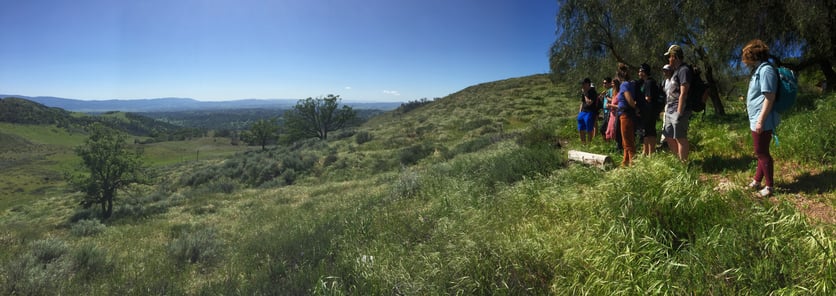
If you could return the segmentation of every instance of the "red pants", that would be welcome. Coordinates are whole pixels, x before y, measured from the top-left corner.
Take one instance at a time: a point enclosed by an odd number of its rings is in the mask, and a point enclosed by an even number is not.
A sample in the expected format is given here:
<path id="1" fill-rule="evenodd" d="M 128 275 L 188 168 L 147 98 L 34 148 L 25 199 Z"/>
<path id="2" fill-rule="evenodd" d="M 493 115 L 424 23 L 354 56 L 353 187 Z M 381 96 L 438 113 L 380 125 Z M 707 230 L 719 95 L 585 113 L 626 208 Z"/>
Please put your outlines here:
<path id="1" fill-rule="evenodd" d="M 759 183 L 763 180 L 765 186 L 773 187 L 774 165 L 774 161 L 769 151 L 769 148 L 772 137 L 772 131 L 764 131 L 759 134 L 753 131 L 751 133 L 753 139 L 754 149 L 757 159 L 757 166 L 754 180 Z"/>
<path id="2" fill-rule="evenodd" d="M 622 141 L 624 153 L 624 157 L 621 164 L 623 166 L 629 166 L 631 162 L 635 157 L 636 153 L 635 136 L 635 132 L 634 123 L 631 117 L 626 114 L 622 114 L 619 118 L 620 122 L 620 126 L 622 137 Z"/>

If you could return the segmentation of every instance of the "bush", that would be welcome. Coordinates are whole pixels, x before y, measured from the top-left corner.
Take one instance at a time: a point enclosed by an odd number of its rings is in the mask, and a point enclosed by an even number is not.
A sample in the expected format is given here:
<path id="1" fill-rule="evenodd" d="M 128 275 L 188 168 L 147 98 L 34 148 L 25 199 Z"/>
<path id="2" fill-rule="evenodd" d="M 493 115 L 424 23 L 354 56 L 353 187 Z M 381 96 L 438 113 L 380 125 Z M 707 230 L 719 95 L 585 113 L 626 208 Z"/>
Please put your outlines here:
<path id="1" fill-rule="evenodd" d="M 72 257 L 74 269 L 88 275 L 93 275 L 103 273 L 110 268 L 110 263 L 107 252 L 103 249 L 93 244 L 83 244 L 72 252 Z"/>
<path id="2" fill-rule="evenodd" d="M 183 231 L 180 236 L 171 241 L 168 247 L 168 252 L 171 258 L 179 264 L 187 263 L 192 264 L 198 263 L 211 264 L 220 258 L 223 253 L 223 245 L 221 241 L 217 236 L 217 231 L 213 228 L 204 228 L 199 230 L 189 231 Z"/>
<path id="3" fill-rule="evenodd" d="M 549 127 L 537 124 L 526 130 L 518 137 L 517 142 L 520 145 L 526 147 L 560 147 L 559 139 L 554 128 Z"/>
<path id="4" fill-rule="evenodd" d="M 416 170 L 408 168 L 405 168 L 397 179 L 392 186 L 391 193 L 392 198 L 397 199 L 409 198 L 415 196 L 420 191 L 421 183 L 420 176 Z"/>
<path id="5" fill-rule="evenodd" d="M 81 220 L 73 224 L 70 231 L 73 235 L 81 237 L 92 236 L 97 235 L 105 230 L 107 227 L 98 220 L 94 219 L 84 219 L 86 220 Z"/>
<path id="6" fill-rule="evenodd" d="M 31 244 L 31 250 L 33 255 L 39 262 L 44 263 L 49 263 L 53 261 L 58 259 L 67 253 L 69 249 L 67 245 L 64 241 L 58 239 L 52 238 L 45 239 L 36 241 Z"/>
<path id="7" fill-rule="evenodd" d="M 400 151 L 399 158 L 400 162 L 405 165 L 411 165 L 416 163 L 422 159 L 425 158 L 434 152 L 435 148 L 432 146 L 422 143 L 404 149 Z"/>
<path id="8" fill-rule="evenodd" d="M 360 131 L 362 132 L 358 132 L 355 136 L 355 140 L 358 145 L 371 141 L 373 137 L 371 133 L 366 131 Z"/>

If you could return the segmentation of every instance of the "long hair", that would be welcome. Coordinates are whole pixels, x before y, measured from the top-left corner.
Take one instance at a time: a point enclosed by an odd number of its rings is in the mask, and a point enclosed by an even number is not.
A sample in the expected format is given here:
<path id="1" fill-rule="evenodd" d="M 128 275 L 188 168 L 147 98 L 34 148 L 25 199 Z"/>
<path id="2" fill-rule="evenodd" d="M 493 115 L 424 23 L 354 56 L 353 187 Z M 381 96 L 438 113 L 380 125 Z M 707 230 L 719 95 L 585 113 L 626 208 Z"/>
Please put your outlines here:
<path id="1" fill-rule="evenodd" d="M 619 62 L 617 65 L 617 76 L 620 81 L 629 81 L 630 79 L 629 68 L 626 64 Z"/>
<path id="2" fill-rule="evenodd" d="M 769 60 L 769 48 L 761 39 L 755 39 L 750 41 L 743 47 L 742 52 L 742 62 L 748 66 L 752 67 L 756 66 L 761 62 Z"/>

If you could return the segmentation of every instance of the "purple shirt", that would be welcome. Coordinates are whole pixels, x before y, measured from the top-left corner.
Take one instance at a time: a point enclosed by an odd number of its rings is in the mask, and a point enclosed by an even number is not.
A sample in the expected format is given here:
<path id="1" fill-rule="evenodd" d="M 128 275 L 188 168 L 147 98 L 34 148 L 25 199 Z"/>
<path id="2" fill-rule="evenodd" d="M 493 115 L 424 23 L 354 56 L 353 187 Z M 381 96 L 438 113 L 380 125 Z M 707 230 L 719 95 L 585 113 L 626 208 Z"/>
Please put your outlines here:
<path id="1" fill-rule="evenodd" d="M 622 114 L 622 111 L 629 108 L 632 108 L 626 100 L 624 93 L 629 91 L 631 95 L 635 101 L 634 91 L 632 83 L 628 81 L 626 81 L 621 84 L 619 91 L 617 95 L 618 103 L 619 115 Z"/>

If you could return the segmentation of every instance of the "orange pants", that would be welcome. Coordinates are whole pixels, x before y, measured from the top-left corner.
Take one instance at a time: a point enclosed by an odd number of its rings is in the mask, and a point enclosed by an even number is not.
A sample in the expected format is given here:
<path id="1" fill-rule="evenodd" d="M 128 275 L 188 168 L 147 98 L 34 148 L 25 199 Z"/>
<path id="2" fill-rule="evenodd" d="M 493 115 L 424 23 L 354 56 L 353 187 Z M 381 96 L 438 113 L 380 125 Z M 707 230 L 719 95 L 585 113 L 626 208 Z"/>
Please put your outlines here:
<path id="1" fill-rule="evenodd" d="M 620 122 L 620 127 L 622 136 L 622 140 L 624 155 L 621 165 L 624 166 L 629 166 L 631 162 L 635 157 L 636 153 L 635 136 L 635 131 L 634 124 L 633 120 L 630 115 L 626 114 L 622 114 L 619 118 Z"/>

